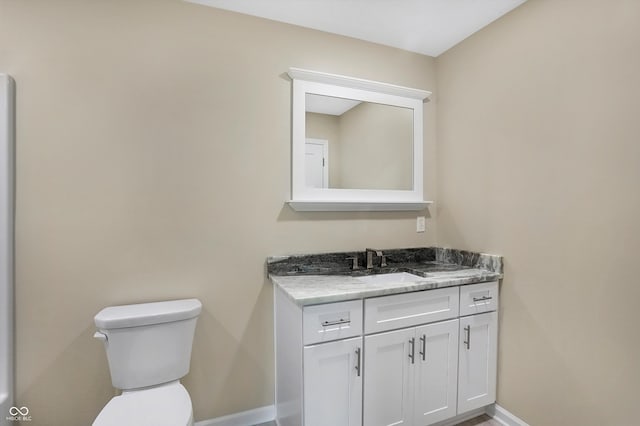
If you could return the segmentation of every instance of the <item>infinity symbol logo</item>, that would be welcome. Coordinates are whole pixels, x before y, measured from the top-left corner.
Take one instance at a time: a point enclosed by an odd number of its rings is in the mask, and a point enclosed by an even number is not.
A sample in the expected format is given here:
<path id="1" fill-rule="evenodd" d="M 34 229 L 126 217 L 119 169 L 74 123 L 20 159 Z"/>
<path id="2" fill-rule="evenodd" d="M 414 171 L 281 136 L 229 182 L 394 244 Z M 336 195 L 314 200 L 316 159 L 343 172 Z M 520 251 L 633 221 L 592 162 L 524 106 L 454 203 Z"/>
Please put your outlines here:
<path id="1" fill-rule="evenodd" d="M 28 407 L 24 406 L 20 408 L 14 406 L 10 408 L 9 413 L 11 416 L 15 416 L 20 415 L 24 416 L 28 415 L 29 411 Z"/>

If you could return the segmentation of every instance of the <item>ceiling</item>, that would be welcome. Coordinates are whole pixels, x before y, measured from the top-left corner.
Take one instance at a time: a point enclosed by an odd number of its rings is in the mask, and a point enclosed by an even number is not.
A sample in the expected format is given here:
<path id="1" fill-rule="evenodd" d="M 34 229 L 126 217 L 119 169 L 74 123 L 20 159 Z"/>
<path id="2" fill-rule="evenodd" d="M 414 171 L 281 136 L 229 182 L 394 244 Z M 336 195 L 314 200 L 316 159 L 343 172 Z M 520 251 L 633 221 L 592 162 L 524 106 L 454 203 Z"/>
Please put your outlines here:
<path id="1" fill-rule="evenodd" d="M 431 56 L 439 55 L 527 0 L 186 0 L 192 2 L 314 29 L 346 36 L 407 50 Z"/>
<path id="2" fill-rule="evenodd" d="M 305 111 L 315 113 L 340 116 L 361 103 L 361 101 L 351 99 L 339 98 L 307 93 L 305 96 Z"/>

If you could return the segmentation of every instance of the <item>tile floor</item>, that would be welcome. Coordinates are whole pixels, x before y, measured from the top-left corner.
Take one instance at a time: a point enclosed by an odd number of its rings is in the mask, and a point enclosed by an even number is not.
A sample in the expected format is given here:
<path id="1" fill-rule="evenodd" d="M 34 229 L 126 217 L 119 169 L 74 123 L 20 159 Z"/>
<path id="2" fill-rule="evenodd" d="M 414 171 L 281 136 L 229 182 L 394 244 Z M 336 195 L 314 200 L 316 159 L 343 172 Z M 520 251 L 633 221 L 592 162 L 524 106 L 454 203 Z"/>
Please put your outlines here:
<path id="1" fill-rule="evenodd" d="M 490 417 L 486 415 L 480 416 L 458 424 L 457 426 L 501 426 L 501 424 Z M 276 422 L 266 422 L 268 423 L 264 423 L 254 426 L 276 426 Z"/>
<path id="2" fill-rule="evenodd" d="M 458 424 L 457 426 L 501 426 L 501 423 L 494 420 L 490 417 L 486 415 L 482 415 Z"/>

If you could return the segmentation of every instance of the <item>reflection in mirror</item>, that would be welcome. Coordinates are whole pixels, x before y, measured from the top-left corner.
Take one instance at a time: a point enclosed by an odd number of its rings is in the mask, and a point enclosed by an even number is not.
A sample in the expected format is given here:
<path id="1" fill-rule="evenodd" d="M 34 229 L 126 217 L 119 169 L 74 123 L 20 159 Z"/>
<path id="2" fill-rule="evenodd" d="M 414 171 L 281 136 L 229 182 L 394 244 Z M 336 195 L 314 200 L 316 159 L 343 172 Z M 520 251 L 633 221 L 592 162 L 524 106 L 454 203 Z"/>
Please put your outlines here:
<path id="1" fill-rule="evenodd" d="M 306 126 L 305 163 L 306 186 L 313 188 L 407 190 L 413 190 L 413 158 L 414 136 L 413 109 L 308 93 L 305 96 Z"/>

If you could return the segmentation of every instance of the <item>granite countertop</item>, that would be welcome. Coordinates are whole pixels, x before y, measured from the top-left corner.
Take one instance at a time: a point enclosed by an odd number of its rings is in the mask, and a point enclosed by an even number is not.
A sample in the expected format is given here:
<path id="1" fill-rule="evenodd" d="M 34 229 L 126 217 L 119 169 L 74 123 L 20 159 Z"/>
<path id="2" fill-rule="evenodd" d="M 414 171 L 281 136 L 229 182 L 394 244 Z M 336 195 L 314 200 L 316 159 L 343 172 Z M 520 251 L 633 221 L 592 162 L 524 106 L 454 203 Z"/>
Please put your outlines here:
<path id="1" fill-rule="evenodd" d="M 358 299 L 370 297 L 464 285 L 473 283 L 494 281 L 502 278 L 502 257 L 498 256 L 436 247 L 400 249 L 382 250 L 387 258 L 388 266 L 383 268 L 377 267 L 372 270 L 363 269 L 352 271 L 348 257 L 358 256 L 361 267 L 365 264 L 364 252 L 349 252 L 312 255 L 271 257 L 267 261 L 267 267 L 270 279 L 276 285 L 292 300 L 300 306 Z M 378 283 L 374 282 L 366 282 L 360 279 L 367 275 L 392 273 L 406 272 L 419 276 L 415 281 Z M 378 257 L 374 262 L 380 262 Z"/>

